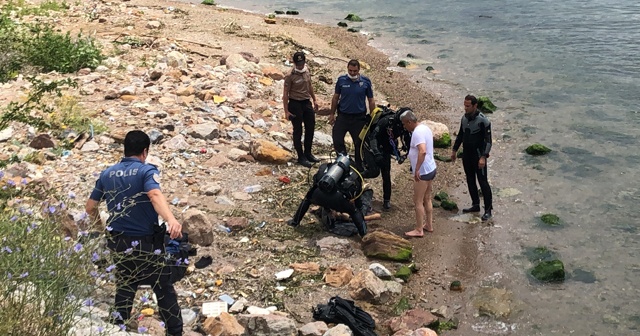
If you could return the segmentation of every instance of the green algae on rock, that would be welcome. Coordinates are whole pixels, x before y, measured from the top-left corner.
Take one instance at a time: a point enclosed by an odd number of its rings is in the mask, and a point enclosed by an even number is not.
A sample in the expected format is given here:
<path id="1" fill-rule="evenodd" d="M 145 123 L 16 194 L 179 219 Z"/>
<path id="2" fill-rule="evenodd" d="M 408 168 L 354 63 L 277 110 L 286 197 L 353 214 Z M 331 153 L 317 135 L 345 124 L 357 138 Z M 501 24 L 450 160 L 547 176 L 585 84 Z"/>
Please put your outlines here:
<path id="1" fill-rule="evenodd" d="M 537 143 L 535 143 L 526 148 L 526 150 L 525 150 L 527 154 L 536 156 L 543 155 L 547 154 L 547 153 L 551 152 L 551 149 L 541 144 Z"/>
<path id="2" fill-rule="evenodd" d="M 557 260 L 543 261 L 537 264 L 531 271 L 532 276 L 539 281 L 544 282 L 561 282 L 565 280 L 565 271 L 563 261 Z"/>
<path id="3" fill-rule="evenodd" d="M 434 197 L 435 200 L 440 201 L 448 200 L 449 198 L 449 194 L 444 191 L 438 191 Z"/>
<path id="4" fill-rule="evenodd" d="M 410 63 L 408 61 L 404 60 L 400 60 L 397 64 L 397 66 L 406 68 Z"/>
<path id="5" fill-rule="evenodd" d="M 494 113 L 497 109 L 497 108 L 491 101 L 489 97 L 484 96 L 480 96 L 476 99 L 478 99 L 478 104 L 479 106 L 481 102 L 482 104 L 477 108 L 483 113 Z"/>
<path id="6" fill-rule="evenodd" d="M 525 252 L 526 257 L 530 262 L 535 263 L 543 261 L 548 261 L 555 260 L 559 259 L 557 253 L 543 246 L 540 246 L 532 248 L 528 248 Z"/>
<path id="7" fill-rule="evenodd" d="M 452 291 L 462 291 L 462 289 L 463 289 L 460 281 L 456 280 L 457 281 L 452 281 L 449 289 Z"/>
<path id="8" fill-rule="evenodd" d="M 341 21 L 336 24 L 340 27 L 348 27 L 348 24 L 346 22 L 342 21 Z"/>
<path id="9" fill-rule="evenodd" d="M 440 139 L 435 140 L 434 138 L 433 146 L 437 148 L 449 148 L 451 145 L 451 138 L 449 134 L 450 133 L 444 133 Z"/>
<path id="10" fill-rule="evenodd" d="M 393 311 L 396 316 L 400 316 L 403 313 L 411 308 L 408 298 L 403 296 L 400 299 L 395 306 L 394 305 Z"/>
<path id="11" fill-rule="evenodd" d="M 411 268 L 405 265 L 403 265 L 397 270 L 394 276 L 397 278 L 399 278 L 406 282 L 408 281 L 413 272 L 412 272 Z"/>
<path id="12" fill-rule="evenodd" d="M 458 208 L 457 203 L 448 199 L 441 201 L 441 204 L 440 204 L 443 209 L 450 211 L 458 210 Z"/>
<path id="13" fill-rule="evenodd" d="M 547 213 L 548 214 L 543 214 L 540 218 L 544 224 L 545 224 L 549 226 L 560 226 L 561 224 L 560 218 L 556 215 L 555 214 Z"/>
<path id="14" fill-rule="evenodd" d="M 413 246 L 409 241 L 389 231 L 382 229 L 374 231 L 364 236 L 362 240 L 362 250 L 367 257 L 396 261 L 409 261 L 412 256 Z"/>
<path id="15" fill-rule="evenodd" d="M 345 17 L 345 20 L 348 20 L 354 22 L 361 22 L 363 21 L 358 15 L 351 13 Z"/>

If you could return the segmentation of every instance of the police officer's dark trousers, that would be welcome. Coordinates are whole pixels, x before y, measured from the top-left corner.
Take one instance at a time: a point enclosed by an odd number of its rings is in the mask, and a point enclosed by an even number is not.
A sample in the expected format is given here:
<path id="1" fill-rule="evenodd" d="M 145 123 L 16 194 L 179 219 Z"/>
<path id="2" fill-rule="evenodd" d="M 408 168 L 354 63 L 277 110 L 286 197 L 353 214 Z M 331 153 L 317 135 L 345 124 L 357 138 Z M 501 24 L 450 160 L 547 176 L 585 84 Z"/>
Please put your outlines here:
<path id="1" fill-rule="evenodd" d="M 117 287 L 115 301 L 116 317 L 114 315 L 116 324 L 123 324 L 131 318 L 131 312 L 135 295 L 139 285 L 150 285 L 158 299 L 159 312 L 166 327 L 167 335 L 176 336 L 181 336 L 183 332 L 183 325 L 180 308 L 178 304 L 176 291 L 170 281 L 170 268 L 166 265 L 164 245 L 152 236 L 134 237 L 111 231 L 109 235 L 107 245 L 114 255 L 117 272 Z"/>
<path id="2" fill-rule="evenodd" d="M 334 144 L 334 148 L 337 153 L 347 153 L 344 138 L 348 131 L 352 139 L 355 147 L 355 168 L 362 172 L 362 159 L 360 150 L 362 141 L 360 140 L 359 135 L 366 122 L 366 113 L 353 114 L 340 113 L 339 112 L 332 130 L 332 139 Z"/>
<path id="3" fill-rule="evenodd" d="M 467 182 L 469 194 L 472 200 L 472 206 L 480 205 L 479 193 L 478 192 L 478 187 L 476 183 L 476 178 L 480 186 L 483 196 L 485 212 L 486 211 L 492 210 L 492 192 L 488 180 L 487 171 L 488 173 L 487 165 L 482 169 L 478 169 L 479 156 L 475 155 L 468 155 L 465 150 L 463 157 L 463 166 Z"/>
<path id="4" fill-rule="evenodd" d="M 305 100 L 297 100 L 289 99 L 288 108 L 290 113 L 294 115 L 291 121 L 293 128 L 293 144 L 299 158 L 313 154 L 311 151 L 313 141 L 315 126 L 315 113 L 311 102 L 309 99 Z M 304 123 L 304 148 L 302 141 L 303 125 Z"/>

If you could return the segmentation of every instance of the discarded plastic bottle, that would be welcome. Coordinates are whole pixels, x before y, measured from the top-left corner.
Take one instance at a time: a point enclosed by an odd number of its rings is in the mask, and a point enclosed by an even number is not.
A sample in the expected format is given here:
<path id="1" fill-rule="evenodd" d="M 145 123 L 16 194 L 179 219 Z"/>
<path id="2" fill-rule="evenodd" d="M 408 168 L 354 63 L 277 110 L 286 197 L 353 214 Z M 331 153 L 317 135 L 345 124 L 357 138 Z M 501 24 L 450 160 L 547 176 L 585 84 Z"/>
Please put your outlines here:
<path id="1" fill-rule="evenodd" d="M 263 189 L 261 185 L 252 185 L 244 188 L 244 192 L 251 193 L 257 192 Z"/>
<path id="2" fill-rule="evenodd" d="M 218 224 L 217 226 L 218 230 L 228 233 L 232 232 L 231 231 L 231 229 L 221 224 Z"/>

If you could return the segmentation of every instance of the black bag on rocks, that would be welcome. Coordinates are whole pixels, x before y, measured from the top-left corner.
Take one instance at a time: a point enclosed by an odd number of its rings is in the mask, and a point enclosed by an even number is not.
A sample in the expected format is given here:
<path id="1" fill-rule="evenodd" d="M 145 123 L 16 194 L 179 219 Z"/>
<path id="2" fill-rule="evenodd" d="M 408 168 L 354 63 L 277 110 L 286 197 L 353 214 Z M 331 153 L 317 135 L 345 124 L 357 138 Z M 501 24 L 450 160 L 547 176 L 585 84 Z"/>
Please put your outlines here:
<path id="1" fill-rule="evenodd" d="M 375 322 L 371 316 L 371 315 L 355 305 L 353 301 L 340 298 L 339 295 L 331 298 L 327 304 L 320 304 L 315 308 L 313 310 L 313 317 L 315 320 L 322 321 L 329 323 L 340 324 L 345 324 L 353 331 L 356 336 L 378 336 L 374 331 L 375 327 Z"/>

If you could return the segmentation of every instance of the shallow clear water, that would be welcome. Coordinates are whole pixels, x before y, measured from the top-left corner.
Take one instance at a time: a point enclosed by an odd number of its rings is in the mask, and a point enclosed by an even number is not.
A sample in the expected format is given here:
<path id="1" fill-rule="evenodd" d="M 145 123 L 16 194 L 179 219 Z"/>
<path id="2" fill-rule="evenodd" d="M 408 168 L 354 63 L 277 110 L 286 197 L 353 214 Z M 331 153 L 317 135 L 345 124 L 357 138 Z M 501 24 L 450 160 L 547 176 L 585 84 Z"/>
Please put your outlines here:
<path id="1" fill-rule="evenodd" d="M 640 335 L 640 290 L 634 286 L 640 282 L 640 227 L 638 220 L 640 197 L 639 171 L 640 155 L 636 149 L 640 135 L 640 110 L 638 100 L 640 92 L 640 3 L 634 0 L 498 1 L 451 0 L 446 2 L 433 0 L 359 1 L 273 1 L 217 0 L 219 4 L 262 13 L 291 9 L 299 10 L 302 19 L 334 26 L 349 13 L 359 14 L 366 21 L 352 24 L 375 37 L 371 43 L 390 56 L 393 65 L 409 52 L 426 61 L 437 70 L 437 74 L 419 70 L 410 71 L 410 75 L 443 81 L 449 97 L 461 100 L 468 93 L 490 96 L 499 109 L 491 118 L 494 125 L 494 151 L 489 166 L 494 191 L 511 187 L 522 191 L 520 195 L 496 199 L 496 226 L 493 230 L 493 247 L 517 297 L 525 302 L 523 311 L 508 321 L 516 324 L 514 334 Z M 525 273 L 529 263 L 521 256 L 525 247 L 545 245 L 559 252 L 568 270 L 575 275 L 581 270 L 593 273 L 596 282 L 584 282 L 577 276 L 560 285 L 542 286 L 531 283 Z M 566 224 L 562 229 L 552 231 L 541 229 L 536 217 L 547 212 L 558 214 Z M 554 150 L 550 155 L 534 159 L 522 153 L 525 147 L 534 142 L 543 143 Z"/>

